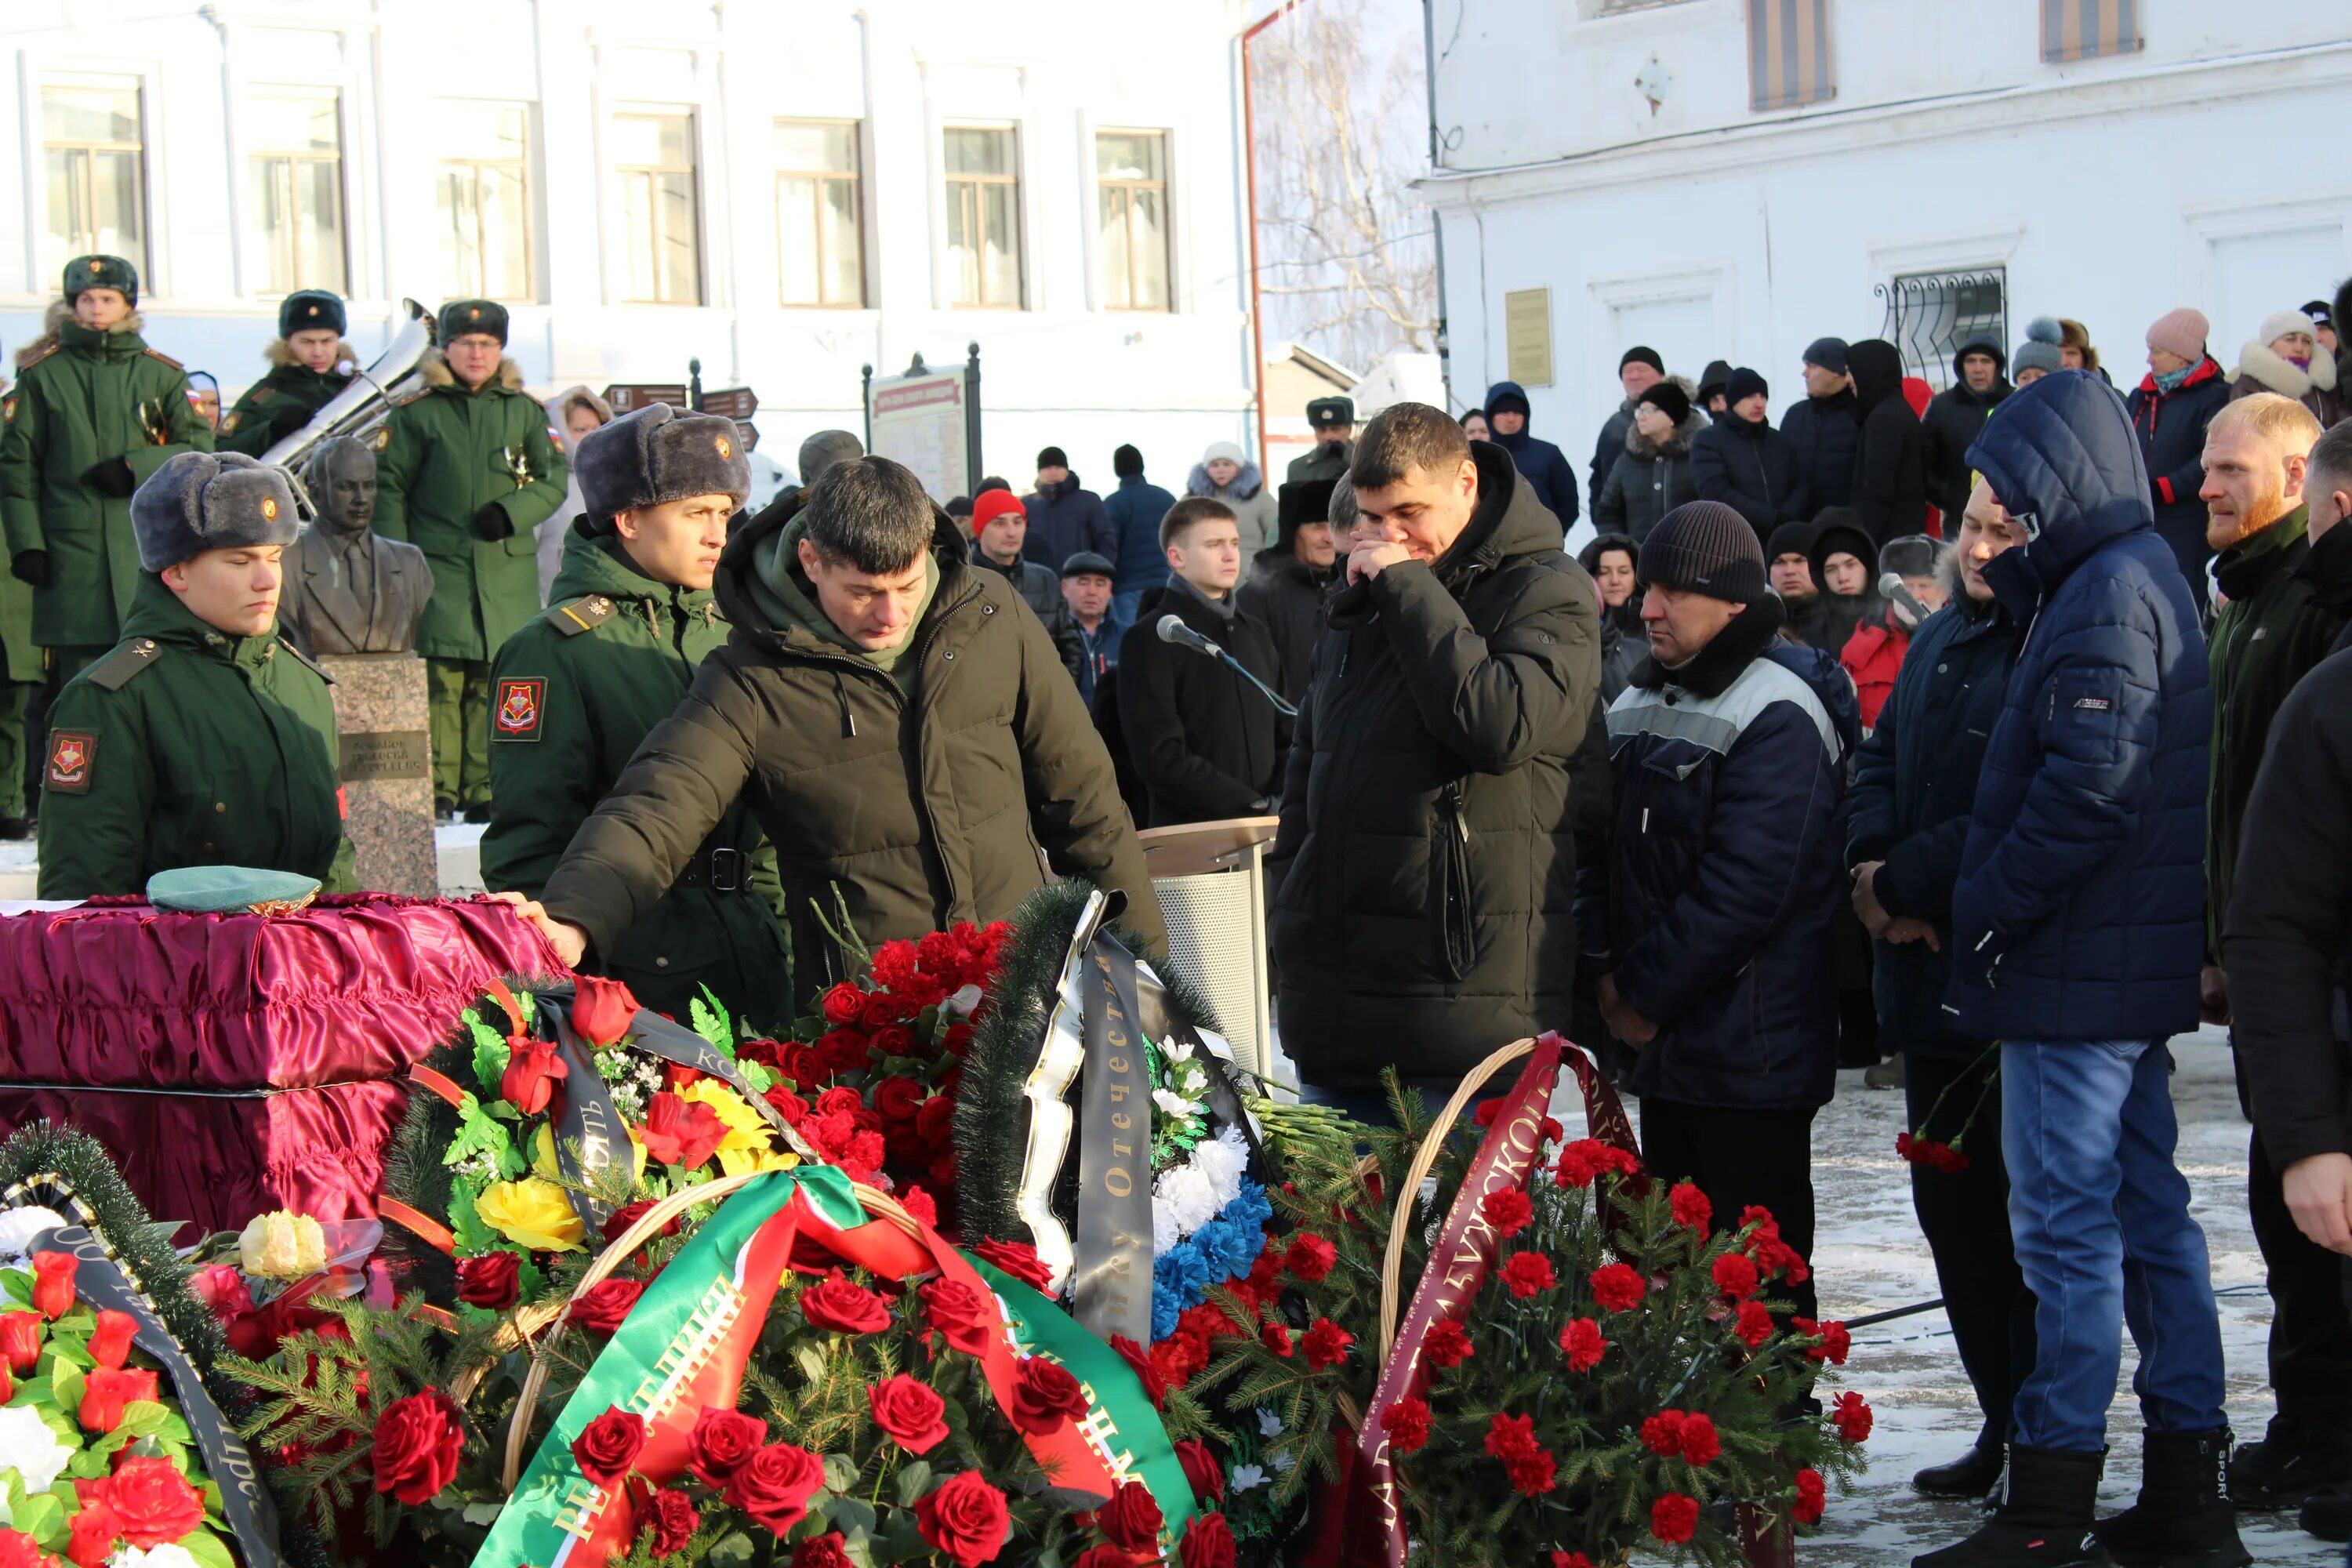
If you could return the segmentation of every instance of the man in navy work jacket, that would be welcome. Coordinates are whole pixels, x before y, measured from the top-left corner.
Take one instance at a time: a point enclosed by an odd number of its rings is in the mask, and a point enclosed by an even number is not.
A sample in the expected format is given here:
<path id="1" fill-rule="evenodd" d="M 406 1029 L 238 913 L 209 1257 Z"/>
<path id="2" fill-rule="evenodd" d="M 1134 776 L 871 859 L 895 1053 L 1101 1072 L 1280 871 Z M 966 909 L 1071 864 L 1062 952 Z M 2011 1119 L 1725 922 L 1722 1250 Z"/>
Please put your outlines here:
<path id="1" fill-rule="evenodd" d="M 1649 533 L 1636 565 L 1651 651 L 1607 713 L 1615 820 L 1610 854 L 1580 879 L 1579 915 L 1594 914 L 1584 944 L 1610 1031 L 1634 1049 L 1645 1163 L 1663 1179 L 1691 1178 L 1708 1195 L 1720 1226 L 1736 1229 L 1747 1205 L 1769 1208 L 1786 1243 L 1810 1260 L 1816 1215 L 1810 1168 L 1811 1120 L 1833 1090 L 1838 1021 L 1830 926 L 1843 884 L 1836 826 L 1844 759 L 1859 729 L 1852 684 L 1817 651 L 1780 642 L 1782 602 L 1769 591 L 1759 538 L 1740 513 L 1724 503 L 1698 500 L 1672 510 Z M 1788 1282 L 1788 1305 L 1801 1316 L 1817 1313 L 1811 1278 Z"/>
<path id="2" fill-rule="evenodd" d="M 2177 1163 L 2165 1037 L 2196 1028 L 2204 945 L 2202 854 L 2211 706 L 2195 599 L 2171 549 L 2156 531 L 2147 474 L 2122 398 L 2088 373 L 2059 371 L 2005 398 L 1966 456 L 2027 537 L 1981 569 L 2002 608 L 2027 628 L 1987 749 L 1953 900 L 1948 1016 L 1959 1035 L 2001 1042 L 2002 1133 L 2017 1259 L 2037 1301 L 2035 1364 L 2016 1394 L 2008 1477 L 1993 1515 L 1969 1540 L 1915 1560 L 1936 1568 L 1999 1563 L 2246 1563 L 2222 1478 L 2231 1437 L 2223 1414 L 2223 1362 L 2207 1250 Z M 2140 1359 L 2135 1380 L 2147 1427 L 2138 1504 L 2093 1529 L 2126 1305 Z"/>

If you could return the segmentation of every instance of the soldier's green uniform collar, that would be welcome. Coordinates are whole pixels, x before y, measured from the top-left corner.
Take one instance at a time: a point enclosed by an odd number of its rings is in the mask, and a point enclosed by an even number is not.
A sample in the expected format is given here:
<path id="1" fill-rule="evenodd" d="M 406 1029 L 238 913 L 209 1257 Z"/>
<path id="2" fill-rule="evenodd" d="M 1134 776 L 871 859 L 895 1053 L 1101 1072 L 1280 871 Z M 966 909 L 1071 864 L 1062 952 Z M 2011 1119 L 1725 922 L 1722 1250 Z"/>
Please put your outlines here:
<path id="1" fill-rule="evenodd" d="M 125 359 L 135 358 L 145 352 L 144 342 L 135 325 L 129 321 L 118 329 L 99 331 L 84 326 L 77 321 L 68 318 L 60 321 L 58 328 L 58 342 L 62 349 L 92 357 Z"/>
<path id="2" fill-rule="evenodd" d="M 695 589 L 662 583 L 646 576 L 626 554 L 620 540 L 614 535 L 587 536 L 574 531 L 567 537 L 559 572 L 551 587 L 550 603 L 599 594 L 624 602 L 658 601 L 683 612 L 698 614 L 714 602 L 709 588 Z"/>
<path id="3" fill-rule="evenodd" d="M 133 590 L 131 608 L 121 626 L 123 639 L 142 637 L 208 654 L 243 665 L 255 666 L 275 656 L 278 638 L 276 627 L 259 637 L 239 637 L 220 631 L 194 614 L 153 573 L 142 573 Z"/>

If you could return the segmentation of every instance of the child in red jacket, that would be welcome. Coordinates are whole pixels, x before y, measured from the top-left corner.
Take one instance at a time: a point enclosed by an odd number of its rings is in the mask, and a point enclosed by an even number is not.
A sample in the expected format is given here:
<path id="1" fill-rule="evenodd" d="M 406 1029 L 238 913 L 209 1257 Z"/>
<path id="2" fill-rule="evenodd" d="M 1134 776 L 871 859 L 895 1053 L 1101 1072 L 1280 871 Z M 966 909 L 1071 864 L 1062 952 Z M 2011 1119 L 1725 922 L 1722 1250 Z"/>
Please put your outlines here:
<path id="1" fill-rule="evenodd" d="M 1893 539 L 1879 551 L 1877 590 L 1886 603 L 1856 629 L 1840 655 L 1840 661 L 1856 686 L 1864 732 L 1874 728 L 1878 713 L 1889 696 L 1914 629 L 1946 603 L 1946 587 L 1938 571 L 1939 546 L 1923 534 Z"/>

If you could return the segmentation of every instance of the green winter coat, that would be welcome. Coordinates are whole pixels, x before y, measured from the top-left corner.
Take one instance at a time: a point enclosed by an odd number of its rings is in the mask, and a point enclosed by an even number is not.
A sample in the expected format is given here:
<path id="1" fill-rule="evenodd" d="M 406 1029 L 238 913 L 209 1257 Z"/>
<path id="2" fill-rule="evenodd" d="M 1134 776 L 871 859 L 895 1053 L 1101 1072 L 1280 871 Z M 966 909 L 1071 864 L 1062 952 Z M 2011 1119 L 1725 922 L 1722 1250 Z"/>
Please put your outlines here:
<path id="1" fill-rule="evenodd" d="M 1118 795 L 1111 759 L 1044 626 L 1003 575 L 971 570 L 964 531 L 935 508 L 935 588 L 899 655 L 885 659 L 852 651 L 813 628 L 812 588 L 771 585 L 768 568 L 792 560 L 804 490 L 749 521 L 731 538 L 717 571 L 716 595 L 733 626 L 730 642 L 705 660 L 677 710 L 656 728 L 572 841 L 541 897 L 550 912 L 588 932 L 592 952 L 610 952 L 649 912 L 714 825 L 747 799 L 776 847 L 801 995 L 850 973 L 827 922 L 872 944 L 1006 916 L 1053 871 L 1126 891 L 1128 928 L 1164 956 L 1165 927 L 1136 833 Z"/>
<path id="2" fill-rule="evenodd" d="M 5 401 L 7 418 L 0 441 L 0 514 L 10 560 L 37 550 L 47 555 L 51 584 L 32 591 L 32 641 L 43 647 L 110 647 L 117 641 L 141 573 L 130 513 L 130 489 L 112 496 L 91 483 L 91 470 L 112 459 L 123 459 L 132 488 L 183 450 L 213 450 L 215 439 L 190 405 L 187 380 L 179 363 L 145 347 L 135 312 L 112 331 L 96 332 L 60 314 L 52 314 L 55 341 L 23 361 L 21 379 Z"/>
<path id="3" fill-rule="evenodd" d="M 264 353 L 272 368 L 243 394 L 221 423 L 217 448 L 258 458 L 279 440 L 303 427 L 320 408 L 351 384 L 354 376 L 345 366 L 358 363 L 356 353 L 348 342 L 339 343 L 336 363 L 326 372 L 313 372 L 295 359 L 288 343 L 282 339 L 273 341 Z"/>
<path id="4" fill-rule="evenodd" d="M 2216 561 L 2216 577 L 2228 601 L 2215 622 L 2208 651 L 2214 720 L 2207 817 L 2208 956 L 2221 952 L 2221 930 L 2232 890 L 2242 819 L 2263 756 L 2271 721 L 2298 681 L 2325 657 L 2345 621 L 2319 601 L 2313 584 L 2294 573 L 2309 550 L 2307 508 L 2299 507 Z"/>
<path id="5" fill-rule="evenodd" d="M 591 538 L 570 532 L 547 612 L 516 632 L 500 649 L 494 667 L 490 773 L 495 815 L 479 845 L 484 885 L 492 891 L 518 890 L 537 899 L 574 834 L 611 788 L 648 732 L 677 710 L 704 658 L 726 645 L 730 628 L 709 592 L 663 585 L 643 575 L 612 538 Z M 714 847 L 737 857 L 721 873 L 741 879 L 741 890 L 672 887 L 597 967 L 625 983 L 644 1005 L 682 1019 L 706 983 L 731 1013 L 763 1028 L 783 1028 L 793 1016 L 774 858 L 746 801 L 737 800 L 704 845 L 700 861 L 709 867 Z"/>
<path id="6" fill-rule="evenodd" d="M 432 567 L 436 587 L 419 625 L 415 649 L 425 657 L 487 662 L 540 608 L 534 529 L 565 500 L 569 465 L 549 430 L 544 406 L 522 392 L 520 367 L 507 359 L 479 391 L 462 388 L 436 351 L 421 365 L 429 389 L 391 413 L 378 456 L 377 532 L 417 545 Z M 495 504 L 500 516 L 478 523 L 482 509 Z"/>
<path id="7" fill-rule="evenodd" d="M 50 737 L 42 758 L 37 895 L 44 900 L 140 893 L 157 870 L 227 864 L 318 877 L 331 893 L 356 887 L 352 848 L 343 830 L 338 792 L 338 730 L 327 678 L 278 635 L 232 638 L 195 617 L 152 574 L 141 574 L 119 647 L 67 684 L 50 709 Z"/>
<path id="8" fill-rule="evenodd" d="M 1286 477 L 1286 482 L 1335 481 L 1346 475 L 1352 460 L 1353 441 L 1337 444 L 1318 442 L 1310 451 L 1292 459 L 1287 468 Z"/>

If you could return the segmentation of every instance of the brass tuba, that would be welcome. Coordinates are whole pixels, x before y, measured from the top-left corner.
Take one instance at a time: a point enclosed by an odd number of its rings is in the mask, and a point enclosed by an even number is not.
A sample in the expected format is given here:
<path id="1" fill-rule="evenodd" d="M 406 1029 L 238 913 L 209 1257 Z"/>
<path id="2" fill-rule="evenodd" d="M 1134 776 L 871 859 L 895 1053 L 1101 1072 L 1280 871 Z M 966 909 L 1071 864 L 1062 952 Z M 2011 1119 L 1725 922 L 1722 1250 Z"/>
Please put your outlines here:
<path id="1" fill-rule="evenodd" d="M 416 369 L 434 344 L 434 317 L 414 300 L 401 301 L 407 318 L 379 359 L 356 373 L 350 384 L 318 411 L 305 426 L 276 443 L 262 455 L 260 462 L 286 469 L 306 517 L 317 515 L 300 481 L 300 470 L 320 444 L 337 437 L 366 437 L 383 423 L 395 401 L 421 389 L 425 384 Z"/>

